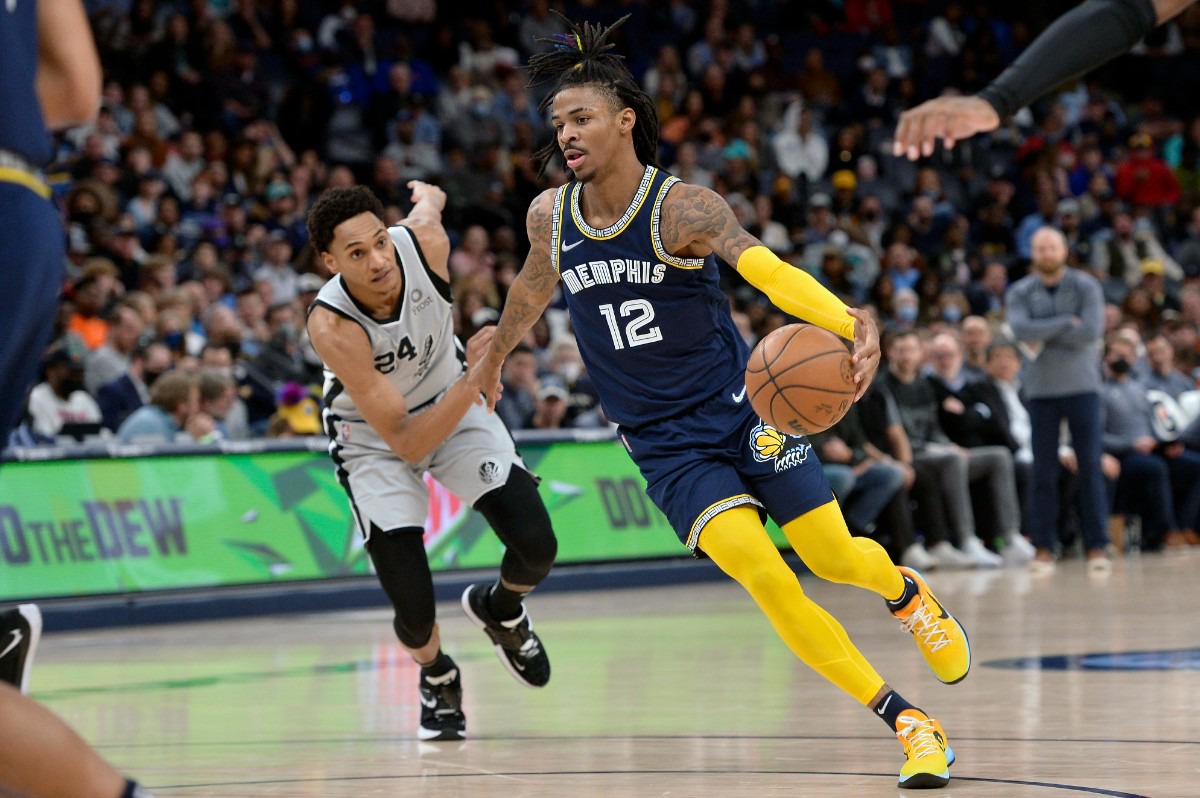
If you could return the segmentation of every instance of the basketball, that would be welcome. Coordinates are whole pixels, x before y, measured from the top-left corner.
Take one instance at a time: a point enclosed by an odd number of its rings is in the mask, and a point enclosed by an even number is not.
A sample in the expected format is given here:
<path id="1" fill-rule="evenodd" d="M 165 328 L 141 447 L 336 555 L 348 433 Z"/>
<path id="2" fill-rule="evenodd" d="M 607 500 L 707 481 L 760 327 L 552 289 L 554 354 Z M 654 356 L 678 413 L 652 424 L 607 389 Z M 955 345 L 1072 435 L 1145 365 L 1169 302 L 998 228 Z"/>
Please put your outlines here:
<path id="1" fill-rule="evenodd" d="M 762 339 L 751 353 L 745 374 L 746 391 L 751 404 L 760 417 L 781 432 L 797 436 L 821 432 L 836 424 L 849 409 L 856 391 L 850 352 L 846 342 L 833 333 L 816 326 L 803 323 L 788 325 L 775 330 Z"/>

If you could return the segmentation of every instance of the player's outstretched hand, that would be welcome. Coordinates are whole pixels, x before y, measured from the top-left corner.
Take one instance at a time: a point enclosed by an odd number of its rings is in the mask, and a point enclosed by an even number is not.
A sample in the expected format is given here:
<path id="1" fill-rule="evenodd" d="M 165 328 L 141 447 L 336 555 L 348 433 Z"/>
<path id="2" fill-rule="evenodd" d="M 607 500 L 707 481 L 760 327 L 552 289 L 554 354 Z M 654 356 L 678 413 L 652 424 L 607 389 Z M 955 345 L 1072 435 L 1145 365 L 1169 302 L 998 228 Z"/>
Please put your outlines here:
<path id="1" fill-rule="evenodd" d="M 854 381 L 858 385 L 853 401 L 858 401 L 867 391 L 878 368 L 881 356 L 877 326 L 870 312 L 860 308 L 847 308 L 847 313 L 855 318 L 855 329 L 854 350 L 851 358 L 854 368 Z"/>
<path id="2" fill-rule="evenodd" d="M 439 211 L 444 209 L 447 197 L 444 191 L 435 185 L 418 180 L 411 180 L 405 185 L 412 190 L 411 201 L 415 204 L 423 200 L 429 202 Z"/>
<path id="3" fill-rule="evenodd" d="M 943 96 L 925 102 L 901 114 L 893 142 L 893 155 L 905 156 L 912 160 L 932 155 L 937 140 L 942 140 L 945 147 L 950 148 L 958 141 L 968 138 L 978 133 L 994 130 L 1000 125 L 1000 118 L 990 103 L 976 96 Z"/>
<path id="4" fill-rule="evenodd" d="M 502 391 L 500 379 L 503 360 L 498 363 L 491 357 L 491 346 L 496 330 L 495 325 L 488 325 L 475 333 L 467 343 L 467 382 L 479 396 L 476 404 L 486 404 L 489 412 L 493 411 Z"/>

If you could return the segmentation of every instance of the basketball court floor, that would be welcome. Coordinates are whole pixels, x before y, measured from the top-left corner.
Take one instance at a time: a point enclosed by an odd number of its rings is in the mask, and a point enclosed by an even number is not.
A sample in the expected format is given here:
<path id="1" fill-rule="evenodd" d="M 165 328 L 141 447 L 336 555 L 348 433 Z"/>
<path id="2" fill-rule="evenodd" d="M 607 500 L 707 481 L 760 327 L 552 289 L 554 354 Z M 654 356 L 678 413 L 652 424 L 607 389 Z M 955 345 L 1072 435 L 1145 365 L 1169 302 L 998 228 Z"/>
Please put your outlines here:
<path id="1" fill-rule="evenodd" d="M 444 645 L 464 670 L 469 741 L 425 744 L 414 737 L 419 713 L 415 668 L 394 642 L 386 608 L 45 635 L 31 689 L 120 767 L 165 797 L 349 796 L 522 797 L 895 796 L 902 747 L 879 720 L 794 660 L 740 588 L 727 581 L 682 586 L 536 594 L 529 603 L 555 669 L 548 689 L 523 689 L 503 670 L 485 636 L 451 603 L 439 605 Z M 880 600 L 864 592 L 803 577 L 805 589 L 844 622 L 855 641 L 897 690 L 941 720 L 959 757 L 943 796 L 987 798 L 1090 796 L 1200 796 L 1200 553 L 1124 558 L 1106 578 L 1086 574 L 1080 560 L 1065 561 L 1053 577 L 1033 577 L 1016 570 L 930 574 L 932 586 L 970 632 L 975 659 L 971 674 L 959 686 L 940 685 Z"/>

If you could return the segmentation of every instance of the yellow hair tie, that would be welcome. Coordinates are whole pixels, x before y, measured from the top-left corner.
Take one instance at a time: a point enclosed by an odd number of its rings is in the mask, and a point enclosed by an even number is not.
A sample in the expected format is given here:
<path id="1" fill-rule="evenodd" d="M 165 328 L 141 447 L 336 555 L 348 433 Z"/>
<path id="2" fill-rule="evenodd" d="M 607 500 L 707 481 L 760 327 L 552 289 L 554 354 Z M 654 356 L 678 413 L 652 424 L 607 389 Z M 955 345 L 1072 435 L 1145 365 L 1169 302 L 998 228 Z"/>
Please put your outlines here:
<path id="1" fill-rule="evenodd" d="M 575 64 L 573 68 L 576 70 L 581 70 L 582 68 L 582 62 Z"/>

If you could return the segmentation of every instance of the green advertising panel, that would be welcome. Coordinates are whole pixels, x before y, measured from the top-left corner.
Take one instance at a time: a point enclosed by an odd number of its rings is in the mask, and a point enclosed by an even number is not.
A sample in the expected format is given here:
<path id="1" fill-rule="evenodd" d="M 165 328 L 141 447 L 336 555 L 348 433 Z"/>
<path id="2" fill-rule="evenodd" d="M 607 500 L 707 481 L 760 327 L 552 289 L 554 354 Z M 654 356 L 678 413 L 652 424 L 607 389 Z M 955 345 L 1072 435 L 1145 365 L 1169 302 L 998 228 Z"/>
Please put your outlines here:
<path id="1" fill-rule="evenodd" d="M 370 565 L 327 454 L 300 450 L 6 463 L 0 479 L 0 601 L 317 579 L 370 573 Z M 541 490 L 559 540 L 559 564 L 690 556 L 644 493 L 644 484 L 634 464 L 615 440 L 595 442 L 565 442 L 520 447 L 530 467 L 542 477 Z M 431 496 L 425 541 L 433 570 L 493 567 L 499 564 L 504 548 L 482 518 L 427 476 Z"/>

